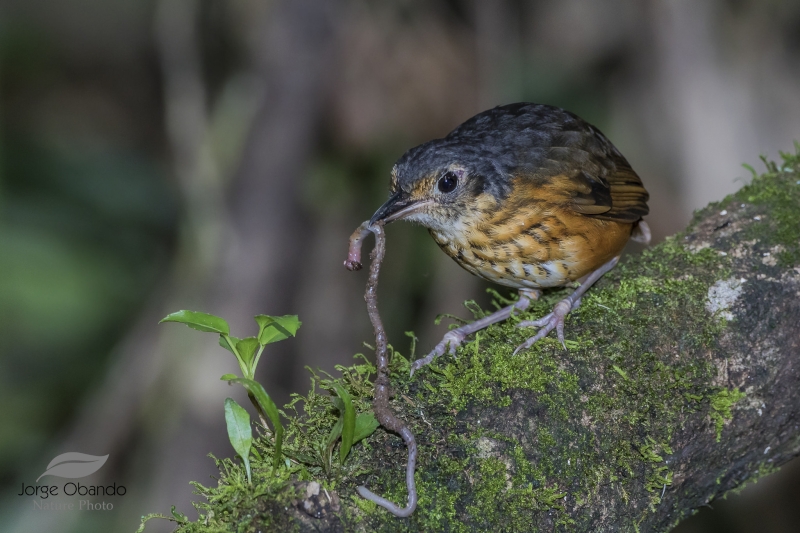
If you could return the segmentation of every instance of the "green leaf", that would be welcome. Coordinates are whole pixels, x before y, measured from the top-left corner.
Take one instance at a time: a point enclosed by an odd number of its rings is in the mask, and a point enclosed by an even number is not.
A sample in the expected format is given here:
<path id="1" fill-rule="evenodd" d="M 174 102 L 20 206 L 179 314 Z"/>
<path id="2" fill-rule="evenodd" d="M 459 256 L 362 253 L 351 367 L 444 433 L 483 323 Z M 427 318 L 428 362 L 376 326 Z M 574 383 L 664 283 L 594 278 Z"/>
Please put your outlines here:
<path id="1" fill-rule="evenodd" d="M 175 322 L 182 323 L 193 329 L 206 332 L 213 332 L 228 335 L 230 331 L 227 322 L 221 318 L 210 314 L 185 310 L 172 313 L 158 323 L 169 322 Z"/>
<path id="2" fill-rule="evenodd" d="M 344 402 L 339 397 L 335 396 L 330 396 L 332 397 L 329 397 L 334 406 L 340 413 L 344 413 L 345 408 L 344 406 Z"/>
<path id="3" fill-rule="evenodd" d="M 299 320 L 297 315 L 272 316 L 266 315 L 256 315 L 255 319 L 259 326 L 258 340 L 261 345 L 265 345 L 271 343 L 283 340 L 291 336 L 295 336 L 297 331 L 302 323 Z"/>
<path id="4" fill-rule="evenodd" d="M 224 374 L 220 379 L 224 381 L 229 381 L 238 377 L 234 374 L 233 374 L 227 373 L 229 374 Z"/>
<path id="5" fill-rule="evenodd" d="M 369 412 L 365 413 L 362 413 L 357 416 L 355 422 L 355 429 L 354 433 L 353 444 L 358 442 L 371 435 L 379 426 L 379 424 L 373 412 Z"/>
<path id="6" fill-rule="evenodd" d="M 355 428 L 355 412 L 351 398 L 348 392 L 338 383 L 334 383 L 333 386 L 336 393 L 342 400 L 344 404 L 342 435 L 342 443 L 340 449 L 340 463 L 343 463 L 348 454 L 353 443 Z"/>
<path id="7" fill-rule="evenodd" d="M 336 423 L 331 430 L 328 436 L 326 443 L 326 447 L 330 449 L 334 444 L 341 434 L 343 426 L 343 416 L 340 416 Z"/>
<path id="8" fill-rule="evenodd" d="M 273 457 L 273 467 L 276 468 L 280 465 L 282 452 L 282 445 L 284 433 L 284 429 L 280 420 L 280 416 L 276 405 L 271 399 L 261 384 L 253 380 L 245 378 L 234 378 L 227 381 L 241 383 L 255 398 L 272 423 L 274 428 L 275 438 L 275 453 Z"/>
<path id="9" fill-rule="evenodd" d="M 248 479 L 248 483 L 251 483 L 251 470 L 250 466 L 249 455 L 252 444 L 252 430 L 250 424 L 250 417 L 246 410 L 243 408 L 231 398 L 226 398 L 224 406 L 226 423 L 230 442 L 235 450 L 243 460 L 246 470 Z"/>
<path id="10" fill-rule="evenodd" d="M 249 337 L 237 340 L 235 344 L 236 348 L 240 356 L 247 366 L 248 368 L 252 370 L 252 362 L 255 355 L 255 350 L 259 347 L 259 343 L 256 337 Z"/>
<path id="11" fill-rule="evenodd" d="M 219 345 L 230 352 L 236 355 L 231 347 L 226 340 L 226 336 L 221 334 L 219 338 Z M 227 336 L 231 343 L 235 346 L 241 339 L 231 336 Z"/>

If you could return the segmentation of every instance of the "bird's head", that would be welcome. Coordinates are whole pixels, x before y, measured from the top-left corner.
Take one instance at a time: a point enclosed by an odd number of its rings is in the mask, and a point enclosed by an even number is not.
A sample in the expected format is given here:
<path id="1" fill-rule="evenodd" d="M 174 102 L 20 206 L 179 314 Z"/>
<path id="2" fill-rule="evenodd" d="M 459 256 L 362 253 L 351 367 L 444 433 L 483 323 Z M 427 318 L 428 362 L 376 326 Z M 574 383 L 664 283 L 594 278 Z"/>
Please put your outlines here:
<path id="1" fill-rule="evenodd" d="M 507 187 L 498 167 L 487 154 L 476 153 L 463 143 L 454 143 L 447 138 L 432 141 L 416 147 L 405 153 L 393 167 L 390 185 L 390 198 L 378 209 L 370 220 L 371 225 L 380 221 L 385 223 L 402 219 L 417 223 L 433 230 L 445 230 L 452 227 L 458 220 L 478 208 L 484 209 L 496 203 Z"/>

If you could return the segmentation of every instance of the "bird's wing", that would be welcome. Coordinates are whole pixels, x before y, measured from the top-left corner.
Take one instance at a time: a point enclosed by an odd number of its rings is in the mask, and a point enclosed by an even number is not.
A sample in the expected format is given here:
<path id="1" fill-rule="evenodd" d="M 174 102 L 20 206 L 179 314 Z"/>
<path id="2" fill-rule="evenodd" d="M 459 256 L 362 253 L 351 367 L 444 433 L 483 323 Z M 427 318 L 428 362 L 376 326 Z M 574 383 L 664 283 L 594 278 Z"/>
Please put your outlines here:
<path id="1" fill-rule="evenodd" d="M 649 213 L 647 203 L 649 195 L 638 176 L 622 156 L 614 153 L 607 155 L 614 164 L 607 166 L 590 166 L 590 170 L 582 169 L 568 174 L 571 192 L 569 207 L 576 212 L 602 219 L 634 223 Z"/>
<path id="2" fill-rule="evenodd" d="M 539 178 L 532 180 L 552 190 L 557 189 L 561 194 L 561 200 L 571 210 L 588 216 L 621 222 L 634 223 L 650 212 L 647 205 L 649 195 L 638 176 L 624 157 L 600 131 L 574 116 L 574 121 L 568 123 L 568 128 L 553 133 L 549 140 L 551 145 L 545 149 L 543 157 L 526 161 L 529 165 L 537 167 L 529 174 Z"/>

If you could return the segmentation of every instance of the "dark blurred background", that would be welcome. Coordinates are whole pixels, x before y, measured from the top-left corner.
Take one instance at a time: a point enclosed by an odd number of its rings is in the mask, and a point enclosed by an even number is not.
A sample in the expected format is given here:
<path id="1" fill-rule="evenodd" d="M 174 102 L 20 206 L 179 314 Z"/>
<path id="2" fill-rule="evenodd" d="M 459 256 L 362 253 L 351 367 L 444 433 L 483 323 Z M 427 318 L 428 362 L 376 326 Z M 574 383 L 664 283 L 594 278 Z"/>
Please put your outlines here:
<path id="1" fill-rule="evenodd" d="M 739 165 L 790 148 L 800 134 L 800 3 L 792 0 L 614 0 L 598 2 L 575 0 L 405 0 L 390 2 L 359 0 L 1 0 L 0 5 L 0 338 L 0 528 L 4 531 L 108 532 L 136 530 L 140 514 L 177 507 L 194 518 L 190 479 L 213 484 L 214 463 L 205 455 L 232 456 L 224 428 L 223 398 L 238 393 L 218 380 L 221 374 L 237 370 L 233 357 L 216 346 L 216 338 L 157 321 L 175 309 L 197 309 L 225 316 L 239 337 L 254 333 L 253 314 L 299 314 L 303 322 L 297 338 L 267 348 L 258 377 L 281 404 L 309 387 L 307 365 L 328 370 L 349 362 L 371 336 L 362 296 L 366 276 L 342 269 L 349 233 L 386 198 L 390 166 L 407 148 L 446 133 L 473 114 L 503 102 L 532 101 L 567 107 L 602 129 L 630 160 L 652 194 L 650 222 L 656 242 L 684 227 L 694 210 L 739 188 L 750 174 Z M 388 257 L 382 277 L 381 304 L 393 344 L 408 354 L 407 329 L 418 333 L 421 349 L 430 348 L 446 329 L 432 325 L 436 313 L 468 314 L 460 304 L 471 297 L 485 303 L 485 286 L 441 254 L 423 229 L 401 224 L 388 229 Z M 681 533 L 800 532 L 800 465 L 793 463 L 734 497 L 714 503 L 678 528 Z M 121 483 L 129 489 L 110 512 L 38 512 L 17 492 L 43 472 L 52 457 L 67 450 L 111 457 L 91 483 Z M 171 531 L 170 523 L 150 523 L 148 531 Z"/>

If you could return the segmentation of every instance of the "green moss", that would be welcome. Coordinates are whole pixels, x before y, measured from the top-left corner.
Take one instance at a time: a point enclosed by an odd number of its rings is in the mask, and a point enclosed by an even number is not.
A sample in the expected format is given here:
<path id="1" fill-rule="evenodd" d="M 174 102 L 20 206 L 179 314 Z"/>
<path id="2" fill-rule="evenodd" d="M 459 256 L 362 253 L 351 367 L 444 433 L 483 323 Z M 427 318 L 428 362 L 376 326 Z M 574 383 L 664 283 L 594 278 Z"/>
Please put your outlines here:
<path id="1" fill-rule="evenodd" d="M 737 197 L 744 199 L 755 206 L 769 208 L 758 214 L 762 219 L 760 224 L 752 224 L 748 229 L 748 237 L 758 239 L 772 247 L 779 247 L 778 264 L 785 267 L 800 264 L 800 179 L 797 179 L 794 187 L 786 187 L 786 181 L 779 178 L 790 176 L 797 178 L 800 174 L 800 143 L 795 142 L 795 154 L 781 152 L 782 164 L 771 162 L 761 157 L 767 169 L 766 173 L 758 176 L 751 166 L 753 177 L 752 182 L 737 193 Z"/>
<path id="2" fill-rule="evenodd" d="M 473 479 L 473 495 L 465 511 L 474 528 L 481 530 L 492 530 L 499 524 L 507 531 L 530 531 L 534 528 L 536 515 L 541 511 L 557 511 L 556 525 L 567 525 L 572 522 L 569 517 L 563 514 L 564 508 L 562 504 L 566 493 L 562 492 L 555 486 L 546 487 L 541 485 L 546 481 L 540 472 L 526 457 L 521 446 L 515 446 L 509 452 L 510 457 L 504 460 L 492 457 L 480 460 L 475 469 Z"/>
<path id="3" fill-rule="evenodd" d="M 712 420 L 715 424 L 717 442 L 720 442 L 724 421 L 732 419 L 732 414 L 731 410 L 734 404 L 745 397 L 745 393 L 738 390 L 738 387 L 731 390 L 725 389 L 720 390 L 710 398 L 711 411 L 709 413 Z"/>
<path id="4" fill-rule="evenodd" d="M 227 459 L 219 460 L 213 457 L 220 471 L 220 476 L 216 487 L 207 487 L 195 482 L 191 483 L 196 489 L 194 493 L 204 497 L 206 501 L 193 503 L 200 518 L 194 522 L 189 521 L 187 517 L 173 509 L 171 517 L 155 514 L 144 516 L 138 532 L 144 531 L 147 521 L 154 518 L 169 519 L 177 524 L 177 531 L 184 533 L 196 533 L 241 532 L 254 531 L 259 527 L 268 527 L 285 531 L 291 531 L 291 525 L 279 523 L 277 517 L 282 516 L 274 510 L 285 505 L 298 494 L 290 488 L 291 470 L 280 470 L 273 472 L 269 461 L 253 461 L 252 484 L 248 484 L 246 472 L 243 467 Z"/>

